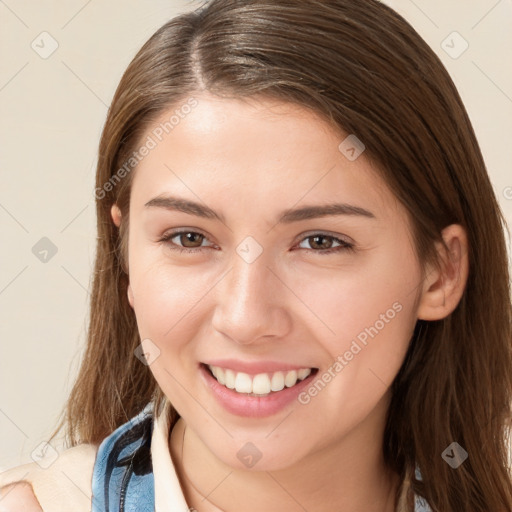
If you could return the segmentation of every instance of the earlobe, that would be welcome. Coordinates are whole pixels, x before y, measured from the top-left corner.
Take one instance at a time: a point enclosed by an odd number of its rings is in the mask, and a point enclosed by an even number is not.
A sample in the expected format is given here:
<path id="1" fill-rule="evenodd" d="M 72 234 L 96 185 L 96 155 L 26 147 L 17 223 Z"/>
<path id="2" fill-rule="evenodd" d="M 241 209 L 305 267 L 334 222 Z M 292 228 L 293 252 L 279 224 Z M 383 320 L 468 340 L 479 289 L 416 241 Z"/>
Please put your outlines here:
<path id="1" fill-rule="evenodd" d="M 127 294 L 129 303 L 132 308 L 134 307 L 134 299 L 132 290 L 130 284 L 128 284 L 127 290 Z"/>
<path id="2" fill-rule="evenodd" d="M 117 227 L 119 227 L 121 222 L 121 212 L 118 206 L 114 203 L 111 208 L 111 216 L 114 223 Z"/>
<path id="3" fill-rule="evenodd" d="M 422 290 L 417 313 L 418 319 L 430 321 L 443 319 L 455 310 L 463 294 L 466 285 L 469 269 L 468 247 L 466 233 L 463 227 L 457 224 L 453 224 L 442 230 L 442 237 L 449 251 L 440 243 L 437 246 L 440 264 L 439 268 L 433 267 L 428 269 L 422 285 Z"/>

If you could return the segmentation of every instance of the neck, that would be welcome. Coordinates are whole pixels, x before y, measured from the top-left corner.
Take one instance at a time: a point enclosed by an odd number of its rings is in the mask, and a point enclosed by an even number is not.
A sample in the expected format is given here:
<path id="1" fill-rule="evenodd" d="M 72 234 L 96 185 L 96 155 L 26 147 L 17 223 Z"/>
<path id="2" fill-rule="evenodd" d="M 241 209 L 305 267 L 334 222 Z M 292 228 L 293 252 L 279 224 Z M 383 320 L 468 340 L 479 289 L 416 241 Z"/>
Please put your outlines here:
<path id="1" fill-rule="evenodd" d="M 312 453 L 298 463 L 281 470 L 269 471 L 239 470 L 226 465 L 214 455 L 181 417 L 175 426 L 170 437 L 170 450 L 187 503 L 202 512 L 232 512 L 240 510 L 247 512 L 257 512 L 263 510 L 270 512 L 314 510 L 318 512 L 341 510 L 352 512 L 374 511 L 379 512 L 394 512 L 396 508 L 395 494 L 400 482 L 398 476 L 386 466 L 382 455 L 383 421 L 380 429 L 376 430 L 374 418 L 369 417 L 336 444 Z"/>

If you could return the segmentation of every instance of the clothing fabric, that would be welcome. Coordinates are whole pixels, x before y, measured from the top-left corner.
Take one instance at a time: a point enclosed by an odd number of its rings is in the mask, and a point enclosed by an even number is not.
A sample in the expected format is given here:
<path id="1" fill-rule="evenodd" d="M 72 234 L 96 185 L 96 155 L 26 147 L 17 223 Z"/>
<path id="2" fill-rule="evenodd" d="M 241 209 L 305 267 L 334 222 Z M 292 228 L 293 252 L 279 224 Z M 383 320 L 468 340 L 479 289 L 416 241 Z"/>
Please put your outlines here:
<path id="1" fill-rule="evenodd" d="M 83 444 L 68 449 L 61 453 L 55 462 L 45 469 L 35 462 L 23 465 L 0 473 L 0 487 L 22 480 L 31 482 L 35 494 L 45 512 L 193 512 L 186 503 L 170 453 L 168 443 L 169 425 L 167 421 L 169 402 L 167 402 L 160 415 L 153 419 L 151 404 L 133 418 L 118 428 L 99 445 Z M 415 512 L 432 512 L 426 502 L 416 496 Z"/>
<path id="2" fill-rule="evenodd" d="M 120 505 L 120 495 L 115 497 L 122 487 L 123 479 L 129 490 L 128 495 L 124 495 L 124 512 L 152 510 L 143 503 L 140 508 L 133 508 L 134 503 L 143 501 L 145 496 L 153 504 L 155 512 L 192 512 L 185 500 L 171 457 L 168 445 L 169 424 L 167 420 L 170 403 L 167 402 L 160 415 L 153 421 L 150 404 L 139 414 L 117 429 L 99 445 L 83 444 L 64 450 L 54 463 L 45 468 L 34 462 L 11 468 L 0 473 L 0 488 L 19 481 L 29 482 L 44 512 L 87 512 L 105 510 L 105 488 L 109 490 L 107 494 L 110 512 L 117 512 Z M 142 446 L 146 447 L 141 449 L 135 463 L 129 462 L 129 452 L 134 452 Z M 150 454 L 150 466 L 147 459 L 147 434 L 151 427 Z M 143 473 L 151 466 L 152 475 Z M 109 458 L 108 450 L 118 454 Z M 140 434 L 140 439 L 136 438 L 136 433 Z M 147 480 L 152 477 L 152 483 Z"/>
<path id="3" fill-rule="evenodd" d="M 99 447 L 92 475 L 92 512 L 190 512 L 181 489 L 177 475 L 170 455 L 168 443 L 169 424 L 167 420 L 169 403 L 167 402 L 160 416 L 153 421 L 151 404 L 128 422 L 121 426 L 102 442 Z"/>

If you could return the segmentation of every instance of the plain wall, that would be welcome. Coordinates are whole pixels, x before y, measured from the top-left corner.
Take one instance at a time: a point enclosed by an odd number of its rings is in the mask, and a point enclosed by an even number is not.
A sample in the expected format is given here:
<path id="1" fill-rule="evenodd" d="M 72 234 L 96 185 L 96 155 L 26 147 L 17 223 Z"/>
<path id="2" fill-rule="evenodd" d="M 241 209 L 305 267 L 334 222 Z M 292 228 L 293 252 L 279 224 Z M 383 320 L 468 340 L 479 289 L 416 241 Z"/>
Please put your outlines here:
<path id="1" fill-rule="evenodd" d="M 1 231 L 0 274 L 0 469 L 32 461 L 31 454 L 51 433 L 73 382 L 84 347 L 90 285 L 96 240 L 94 195 L 94 176 L 98 141 L 109 104 L 122 73 L 139 48 L 157 28 L 174 15 L 197 7 L 200 3 L 171 0 L 136 1 L 116 0 L 31 2 L 27 0 L 8 0 L 0 3 L 0 127 L 1 148 L 0 227 Z M 509 221 L 512 225 L 512 60 L 512 2 L 491 0 L 391 0 L 387 1 L 417 29 L 443 61 L 458 88 L 473 123 L 497 196 Z M 54 41 L 59 47 L 48 57 Z M 460 55 L 464 42 L 470 46 Z"/>

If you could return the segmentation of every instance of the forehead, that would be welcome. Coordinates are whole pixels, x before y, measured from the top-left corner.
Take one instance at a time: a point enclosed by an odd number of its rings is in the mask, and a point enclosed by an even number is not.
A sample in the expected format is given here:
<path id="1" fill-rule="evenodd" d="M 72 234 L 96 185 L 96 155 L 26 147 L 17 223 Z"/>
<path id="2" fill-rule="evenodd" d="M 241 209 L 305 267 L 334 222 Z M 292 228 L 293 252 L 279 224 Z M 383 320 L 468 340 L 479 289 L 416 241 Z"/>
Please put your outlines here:
<path id="1" fill-rule="evenodd" d="M 306 203 L 345 200 L 391 213 L 399 207 L 395 198 L 363 152 L 356 160 L 347 158 L 346 149 L 353 139 L 353 135 L 334 129 L 318 115 L 305 107 L 263 98 L 237 99 L 223 99 L 206 93 L 188 98 L 168 109 L 149 127 L 141 139 L 141 144 L 145 143 L 152 148 L 136 167 L 132 188 L 132 200 L 135 207 L 160 194 L 179 194 L 190 199 L 241 206 L 271 206 L 275 203 L 288 206 L 301 202 Z M 183 108 L 192 104 L 194 108 Z"/>

